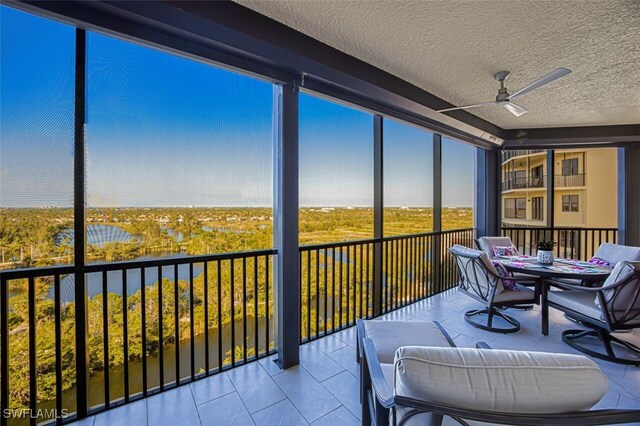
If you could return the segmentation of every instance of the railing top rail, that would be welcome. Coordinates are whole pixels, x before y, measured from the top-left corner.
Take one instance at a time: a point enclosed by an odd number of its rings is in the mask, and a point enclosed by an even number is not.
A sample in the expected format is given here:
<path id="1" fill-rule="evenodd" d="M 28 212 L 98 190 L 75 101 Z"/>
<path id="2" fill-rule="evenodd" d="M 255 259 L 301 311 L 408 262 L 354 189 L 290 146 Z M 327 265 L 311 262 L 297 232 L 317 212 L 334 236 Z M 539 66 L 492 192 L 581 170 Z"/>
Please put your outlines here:
<path id="1" fill-rule="evenodd" d="M 350 246 L 388 241 L 432 236 L 450 234 L 462 232 L 474 231 L 476 228 L 462 228 L 458 229 L 446 230 L 438 232 L 432 232 L 409 234 L 405 234 L 393 236 L 389 236 L 378 239 L 374 238 L 372 239 L 354 240 L 341 242 L 303 245 L 299 247 L 299 251 L 305 251 L 326 249 L 346 246 Z"/>
<path id="2" fill-rule="evenodd" d="M 307 251 L 326 249 L 348 246 L 354 246 L 359 245 L 376 243 L 382 240 L 373 238 L 372 239 L 352 240 L 348 241 L 317 244 L 301 245 L 298 250 L 302 252 Z"/>
<path id="3" fill-rule="evenodd" d="M 530 230 L 539 231 L 562 230 L 599 231 L 618 231 L 618 228 L 607 227 L 599 228 L 574 227 L 561 226 L 557 226 L 552 228 L 548 227 L 534 227 L 512 226 L 506 226 L 508 227 L 503 226 L 502 230 L 508 231 L 513 230 Z"/>
<path id="4" fill-rule="evenodd" d="M 85 273 L 119 270 L 157 267 L 217 261 L 222 260 L 239 259 L 278 254 L 276 249 L 260 250 L 207 255 L 196 255 L 156 259 L 87 264 L 83 269 Z M 41 268 L 28 268 L 0 271 L 0 279 L 5 280 L 12 280 L 33 277 L 38 277 L 70 274 L 75 272 L 75 266 L 70 265 Z"/>
<path id="5" fill-rule="evenodd" d="M 64 265 L 60 266 L 38 267 L 6 270 L 0 271 L 0 280 L 7 280 L 26 279 L 32 277 L 41 277 L 71 274 L 75 272 L 75 266 L 69 265 Z"/>

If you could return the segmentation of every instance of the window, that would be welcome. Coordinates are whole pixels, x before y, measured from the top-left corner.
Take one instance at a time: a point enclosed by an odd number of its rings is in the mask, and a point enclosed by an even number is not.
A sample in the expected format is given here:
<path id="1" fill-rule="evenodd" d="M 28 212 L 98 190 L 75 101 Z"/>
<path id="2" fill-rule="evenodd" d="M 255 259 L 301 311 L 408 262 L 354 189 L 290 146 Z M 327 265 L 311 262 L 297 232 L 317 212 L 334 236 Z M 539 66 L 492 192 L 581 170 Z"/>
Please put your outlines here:
<path id="1" fill-rule="evenodd" d="M 579 210 L 579 196 L 577 195 L 563 195 L 562 198 L 562 211 L 565 212 L 578 212 Z"/>
<path id="2" fill-rule="evenodd" d="M 371 114 L 301 92 L 299 100 L 299 182 L 300 214 L 299 237 L 301 245 L 372 238 L 373 234 L 373 118 Z"/>
<path id="3" fill-rule="evenodd" d="M 544 216 L 544 198 L 542 197 L 533 197 L 532 200 L 532 219 L 535 220 L 543 220 Z"/>
<path id="4" fill-rule="evenodd" d="M 73 263 L 73 225 L 74 70 L 75 37 L 73 28 L 59 23 L 24 13 L 4 6 L 0 6 L 0 33 L 2 57 L 0 70 L 0 269 L 8 269 Z"/>
<path id="5" fill-rule="evenodd" d="M 473 228 L 473 209 L 474 167 L 474 148 L 466 144 L 443 138 L 442 143 L 442 230 Z"/>
<path id="6" fill-rule="evenodd" d="M 273 240 L 272 231 L 272 108 L 273 88 L 272 84 L 199 62 L 95 33 L 87 33 L 87 129 L 86 133 L 87 179 L 87 255 L 90 262 L 104 262 L 142 257 L 167 257 L 181 254 L 198 255 L 270 248 Z"/>
<path id="7" fill-rule="evenodd" d="M 578 158 L 573 158 L 569 159 L 563 159 L 562 162 L 562 175 L 565 176 L 572 176 L 577 175 L 579 174 L 578 169 Z"/>
<path id="8" fill-rule="evenodd" d="M 526 219 L 526 199 L 522 198 L 509 198 L 505 200 L 505 217 L 508 218 L 522 219 Z"/>
<path id="9" fill-rule="evenodd" d="M 385 119 L 383 130 L 384 141 L 383 145 L 384 207 L 384 232 L 387 236 L 426 232 L 433 231 L 433 137 L 431 133 L 390 119 Z"/>

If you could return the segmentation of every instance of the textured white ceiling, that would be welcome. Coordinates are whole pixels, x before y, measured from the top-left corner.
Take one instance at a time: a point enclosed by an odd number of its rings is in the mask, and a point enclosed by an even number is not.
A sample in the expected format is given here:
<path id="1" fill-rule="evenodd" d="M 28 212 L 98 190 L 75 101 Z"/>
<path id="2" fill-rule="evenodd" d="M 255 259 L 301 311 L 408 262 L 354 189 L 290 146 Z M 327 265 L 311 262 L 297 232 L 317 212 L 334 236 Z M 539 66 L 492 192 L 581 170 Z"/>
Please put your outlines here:
<path id="1" fill-rule="evenodd" d="M 327 44 L 397 76 L 456 105 L 461 105 L 494 100 L 499 85 L 491 76 L 498 70 L 512 71 L 507 86 L 511 92 L 558 67 L 569 67 L 574 73 L 516 100 L 530 113 L 518 118 L 499 107 L 488 107 L 469 111 L 504 128 L 521 128 L 629 124 L 640 124 L 640 0 L 543 1 L 505 0 L 475 1 L 452 0 L 444 1 L 362 1 L 288 0 L 271 1 L 237 0 L 242 4 Z"/>

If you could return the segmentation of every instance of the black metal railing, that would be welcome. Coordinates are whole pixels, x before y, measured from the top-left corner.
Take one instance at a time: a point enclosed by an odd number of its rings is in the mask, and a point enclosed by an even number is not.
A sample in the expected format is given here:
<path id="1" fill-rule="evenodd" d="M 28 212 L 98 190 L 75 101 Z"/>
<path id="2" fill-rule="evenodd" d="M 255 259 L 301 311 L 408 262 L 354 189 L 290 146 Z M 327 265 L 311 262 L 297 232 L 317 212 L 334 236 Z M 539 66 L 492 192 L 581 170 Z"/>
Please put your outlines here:
<path id="1" fill-rule="evenodd" d="M 337 243 L 300 246 L 300 307 L 301 317 L 300 342 L 306 342 L 354 325 L 357 319 L 374 317 L 394 310 L 456 286 L 458 273 L 452 257 L 446 249 L 456 243 L 472 247 L 475 230 L 467 229 L 398 236 Z"/>
<path id="2" fill-rule="evenodd" d="M 514 157 L 529 155 L 538 153 L 547 152 L 544 150 L 537 149 L 539 150 L 506 150 L 502 152 L 502 162 L 505 162 Z"/>
<path id="3" fill-rule="evenodd" d="M 554 183 L 555 187 L 568 187 L 585 186 L 585 174 L 565 175 L 554 175 Z"/>
<path id="4" fill-rule="evenodd" d="M 511 227 L 502 227 L 502 234 L 511 238 L 514 244 L 522 254 L 531 255 L 535 255 L 537 251 L 537 242 L 546 239 L 552 239 L 558 243 L 554 249 L 555 256 L 583 260 L 589 260 L 601 244 L 606 242 L 613 243 L 617 242 L 618 232 L 616 228 L 582 228 L 560 227 L 550 228 L 540 227 L 533 228 Z"/>
<path id="5" fill-rule="evenodd" d="M 84 300 L 74 300 L 76 266 L 1 271 L 0 276 L 1 413 L 30 408 L 30 414 L 44 412 L 40 418 L 26 416 L 17 424 L 47 421 L 46 413 L 75 413 L 78 398 L 88 398 L 92 413 L 174 387 L 274 353 L 275 323 L 273 319 L 273 266 L 275 249 L 239 253 L 86 265 L 83 270 L 88 297 Z M 88 353 L 88 383 L 79 383 L 76 367 L 77 340 Z M 76 336 L 75 310 L 82 302 L 87 310 L 87 336 Z M 76 418 L 72 415 L 54 419 L 58 423 L 65 423 Z M 8 417 L 3 415 L 3 426 Z"/>
<path id="6" fill-rule="evenodd" d="M 544 188 L 546 187 L 546 176 L 537 176 L 533 177 L 514 177 L 506 179 L 502 183 L 502 190 L 504 191 L 516 189 Z"/>

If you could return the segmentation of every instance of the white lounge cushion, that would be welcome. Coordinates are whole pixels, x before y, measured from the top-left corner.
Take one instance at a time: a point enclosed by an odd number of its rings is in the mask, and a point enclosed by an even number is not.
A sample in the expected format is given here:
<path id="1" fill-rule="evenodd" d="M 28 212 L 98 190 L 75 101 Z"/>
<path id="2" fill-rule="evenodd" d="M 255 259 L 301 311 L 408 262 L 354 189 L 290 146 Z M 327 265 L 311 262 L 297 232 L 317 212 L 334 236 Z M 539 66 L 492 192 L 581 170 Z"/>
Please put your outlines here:
<path id="1" fill-rule="evenodd" d="M 621 261 L 640 261 L 640 247 L 627 246 L 608 243 L 602 243 L 599 247 L 595 254 L 596 257 L 606 261 L 612 266 Z"/>
<path id="2" fill-rule="evenodd" d="M 607 380 L 596 364 L 585 356 L 549 353 L 500 350 L 483 350 L 468 348 L 411 347 L 399 347 L 395 359 L 395 376 L 394 393 L 398 395 L 473 410 L 513 413 L 557 413 L 588 410 L 601 399 L 607 390 Z"/>
<path id="3" fill-rule="evenodd" d="M 393 364 L 396 351 L 400 346 L 427 346 L 450 347 L 450 344 L 440 329 L 434 322 L 428 321 L 394 321 L 368 320 L 363 322 L 366 336 L 372 339 L 379 359 L 381 363 Z"/>
<path id="4" fill-rule="evenodd" d="M 557 291 L 549 291 L 547 294 L 548 301 L 560 305 L 589 317 L 600 320 L 603 318 L 601 309 L 594 304 L 594 293 L 585 291 L 575 290 L 559 290 Z"/>
<path id="5" fill-rule="evenodd" d="M 516 301 L 525 303 L 526 302 L 535 302 L 535 292 L 530 289 L 519 284 L 516 284 L 518 291 L 511 290 L 505 287 L 501 293 L 494 295 L 493 303 L 499 305 L 500 302 L 512 302 Z"/>

